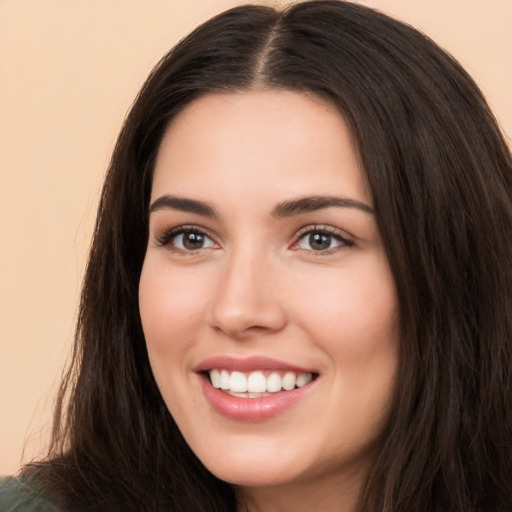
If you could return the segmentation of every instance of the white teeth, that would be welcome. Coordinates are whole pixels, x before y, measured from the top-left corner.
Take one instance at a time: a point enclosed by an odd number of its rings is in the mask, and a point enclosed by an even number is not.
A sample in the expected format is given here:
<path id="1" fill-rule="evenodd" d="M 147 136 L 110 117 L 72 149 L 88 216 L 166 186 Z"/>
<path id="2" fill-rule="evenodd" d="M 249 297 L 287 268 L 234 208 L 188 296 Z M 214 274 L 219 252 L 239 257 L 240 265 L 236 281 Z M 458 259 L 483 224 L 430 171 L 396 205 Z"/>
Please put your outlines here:
<path id="1" fill-rule="evenodd" d="M 244 393 L 247 392 L 247 380 L 244 374 L 237 371 L 231 372 L 230 381 L 230 385 L 229 387 L 232 392 Z"/>
<path id="2" fill-rule="evenodd" d="M 238 371 L 234 371 L 230 373 L 226 370 L 212 369 L 209 372 L 211 382 L 214 387 L 225 391 L 234 396 L 238 396 L 246 398 L 259 398 L 283 390 L 288 391 L 302 387 L 312 381 L 313 377 L 312 373 L 301 373 L 287 372 L 283 374 L 276 371 L 271 373 L 266 378 L 262 371 L 256 371 L 246 374 Z"/>
<path id="3" fill-rule="evenodd" d="M 282 380 L 282 387 L 286 390 L 290 390 L 294 389 L 296 382 L 296 378 L 295 374 L 291 372 L 287 372 L 284 376 Z"/>
<path id="4" fill-rule="evenodd" d="M 296 386 L 300 388 L 307 384 L 312 380 L 312 376 L 311 373 L 304 373 L 298 375 L 296 381 Z"/>
<path id="5" fill-rule="evenodd" d="M 247 383 L 247 390 L 251 393 L 261 393 L 267 391 L 267 385 L 265 377 L 262 372 L 256 371 L 257 372 L 252 372 L 249 376 Z"/>
<path id="6" fill-rule="evenodd" d="M 210 377 L 212 384 L 215 388 L 220 388 L 221 386 L 221 379 L 220 372 L 217 370 L 215 369 L 210 372 Z"/>
<path id="7" fill-rule="evenodd" d="M 231 391 L 229 391 L 226 393 L 232 396 L 243 398 L 247 398 L 247 393 L 242 393 Z"/>
<path id="8" fill-rule="evenodd" d="M 276 392 L 281 391 L 282 387 L 282 380 L 279 374 L 275 372 L 272 372 L 267 379 L 267 391 L 270 392 Z"/>
<path id="9" fill-rule="evenodd" d="M 229 373 L 225 370 L 222 370 L 220 376 L 220 389 L 226 390 L 230 389 L 230 377 Z"/>
<path id="10" fill-rule="evenodd" d="M 265 396 L 269 396 L 269 393 L 253 393 L 249 392 L 248 395 L 249 398 L 260 398 Z"/>

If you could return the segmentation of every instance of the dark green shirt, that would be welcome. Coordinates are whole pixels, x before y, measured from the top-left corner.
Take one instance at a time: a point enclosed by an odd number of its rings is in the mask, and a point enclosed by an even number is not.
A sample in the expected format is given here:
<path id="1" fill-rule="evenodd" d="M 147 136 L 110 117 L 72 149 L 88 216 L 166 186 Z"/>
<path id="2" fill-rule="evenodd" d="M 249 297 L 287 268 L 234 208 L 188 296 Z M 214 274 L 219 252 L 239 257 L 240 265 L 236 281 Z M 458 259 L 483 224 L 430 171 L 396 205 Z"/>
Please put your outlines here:
<path id="1" fill-rule="evenodd" d="M 21 481 L 17 478 L 13 477 L 8 477 L 0 480 L 0 512 L 61 512 L 58 508 L 50 503 L 28 484 Z"/>

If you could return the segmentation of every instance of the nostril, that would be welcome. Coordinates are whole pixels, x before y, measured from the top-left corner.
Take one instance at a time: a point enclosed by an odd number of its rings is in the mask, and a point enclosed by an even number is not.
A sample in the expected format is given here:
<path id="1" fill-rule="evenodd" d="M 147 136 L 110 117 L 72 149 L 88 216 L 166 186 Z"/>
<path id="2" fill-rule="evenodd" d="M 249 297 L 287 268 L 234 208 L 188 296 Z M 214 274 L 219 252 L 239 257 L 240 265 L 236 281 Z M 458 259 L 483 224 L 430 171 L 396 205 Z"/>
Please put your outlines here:
<path id="1" fill-rule="evenodd" d="M 217 333 L 225 335 L 235 339 L 241 339 L 239 340 L 255 337 L 262 336 L 275 333 L 281 330 L 282 326 L 274 325 L 276 326 L 270 325 L 267 326 L 263 325 L 251 325 L 247 323 L 239 322 L 241 323 L 233 322 L 225 322 L 221 323 L 216 323 L 211 326 Z"/>
<path id="2" fill-rule="evenodd" d="M 252 326 L 246 329 L 246 331 L 250 332 L 261 333 L 270 330 L 270 329 L 271 328 L 262 326 L 254 325 L 256 326 Z"/>

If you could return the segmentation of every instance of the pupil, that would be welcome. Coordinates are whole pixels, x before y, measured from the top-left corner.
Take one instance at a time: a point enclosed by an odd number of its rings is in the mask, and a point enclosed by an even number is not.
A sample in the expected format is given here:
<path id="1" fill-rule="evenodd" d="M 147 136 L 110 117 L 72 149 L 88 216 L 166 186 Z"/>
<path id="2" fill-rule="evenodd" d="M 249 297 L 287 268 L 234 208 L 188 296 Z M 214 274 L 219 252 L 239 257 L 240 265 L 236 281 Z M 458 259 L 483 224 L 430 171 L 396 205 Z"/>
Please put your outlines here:
<path id="1" fill-rule="evenodd" d="M 317 250 L 324 250 L 329 248 L 331 241 L 331 237 L 332 236 L 320 233 L 315 233 L 310 235 L 309 240 L 310 245 L 312 249 Z"/>
<path id="2" fill-rule="evenodd" d="M 190 249 L 196 249 L 200 248 L 203 244 L 204 240 L 203 235 L 202 235 L 198 233 L 188 233 L 184 235 L 183 240 L 183 244 L 185 248 Z"/>

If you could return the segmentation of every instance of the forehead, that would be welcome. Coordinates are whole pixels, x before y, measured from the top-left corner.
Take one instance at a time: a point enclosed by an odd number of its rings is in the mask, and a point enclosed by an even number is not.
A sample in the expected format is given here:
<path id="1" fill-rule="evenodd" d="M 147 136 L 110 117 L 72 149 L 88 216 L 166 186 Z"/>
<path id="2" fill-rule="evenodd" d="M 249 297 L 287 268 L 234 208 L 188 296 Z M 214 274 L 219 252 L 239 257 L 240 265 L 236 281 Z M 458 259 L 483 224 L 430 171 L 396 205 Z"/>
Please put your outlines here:
<path id="1" fill-rule="evenodd" d="M 261 90 L 236 93 L 209 94 L 201 97 L 190 104 L 172 121 L 165 134 L 159 150 L 154 175 L 152 200 L 160 194 L 174 192 L 190 195 L 207 195 L 215 188 L 223 187 L 225 193 L 249 197 L 255 191 L 268 192 L 276 188 L 291 195 L 312 194 L 338 193 L 371 203 L 371 199 L 353 139 L 341 115 L 333 105 L 313 95 L 281 90 Z"/>

